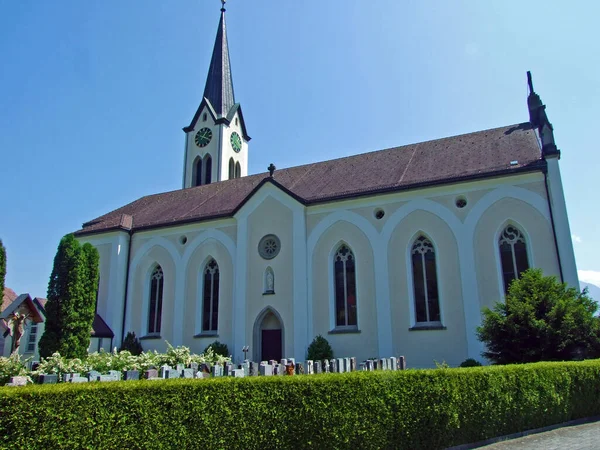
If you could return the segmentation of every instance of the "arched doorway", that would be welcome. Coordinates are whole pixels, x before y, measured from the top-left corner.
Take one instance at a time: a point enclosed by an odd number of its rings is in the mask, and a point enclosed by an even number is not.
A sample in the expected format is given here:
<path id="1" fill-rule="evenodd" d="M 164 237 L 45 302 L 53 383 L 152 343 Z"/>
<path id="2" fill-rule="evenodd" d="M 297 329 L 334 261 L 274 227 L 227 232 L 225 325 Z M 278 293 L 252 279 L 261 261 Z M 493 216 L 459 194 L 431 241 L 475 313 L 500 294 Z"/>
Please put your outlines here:
<path id="1" fill-rule="evenodd" d="M 284 338 L 284 331 L 283 322 L 278 312 L 270 307 L 266 307 L 257 317 L 254 327 L 253 346 L 254 348 L 253 353 L 255 361 L 265 361 L 274 360 L 279 361 L 283 358 Z"/>

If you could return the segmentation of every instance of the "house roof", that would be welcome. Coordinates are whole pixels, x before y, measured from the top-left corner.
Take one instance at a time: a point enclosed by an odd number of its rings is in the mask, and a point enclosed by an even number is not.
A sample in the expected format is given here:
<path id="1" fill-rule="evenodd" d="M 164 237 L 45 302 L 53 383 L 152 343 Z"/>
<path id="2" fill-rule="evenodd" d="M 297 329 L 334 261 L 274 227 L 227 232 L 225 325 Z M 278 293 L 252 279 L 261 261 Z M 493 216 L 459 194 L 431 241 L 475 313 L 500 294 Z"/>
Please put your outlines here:
<path id="1" fill-rule="evenodd" d="M 43 312 L 29 294 L 21 294 L 0 313 L 0 319 L 8 320 L 10 315 L 15 312 L 19 309 L 24 305 L 29 311 L 30 316 L 31 320 L 35 323 L 40 323 L 44 321 Z"/>
<path id="2" fill-rule="evenodd" d="M 546 167 L 535 132 L 529 122 L 362 154 L 338 159 L 278 170 L 270 177 L 268 172 L 206 185 L 146 196 L 87 223 L 75 234 L 82 235 L 115 230 L 139 230 L 232 216 L 259 187 L 266 182 L 272 182 L 301 202 L 307 205 L 341 199 L 450 183 L 486 177 L 506 175 L 527 171 L 540 170 Z"/>
<path id="3" fill-rule="evenodd" d="M 5 287 L 4 290 L 3 294 L 2 303 L 0 307 L 0 312 L 4 311 L 18 296 L 12 289 Z"/>
<path id="4" fill-rule="evenodd" d="M 92 325 L 92 329 L 91 336 L 98 338 L 114 338 L 114 333 L 102 318 L 99 314 L 96 314 Z"/>

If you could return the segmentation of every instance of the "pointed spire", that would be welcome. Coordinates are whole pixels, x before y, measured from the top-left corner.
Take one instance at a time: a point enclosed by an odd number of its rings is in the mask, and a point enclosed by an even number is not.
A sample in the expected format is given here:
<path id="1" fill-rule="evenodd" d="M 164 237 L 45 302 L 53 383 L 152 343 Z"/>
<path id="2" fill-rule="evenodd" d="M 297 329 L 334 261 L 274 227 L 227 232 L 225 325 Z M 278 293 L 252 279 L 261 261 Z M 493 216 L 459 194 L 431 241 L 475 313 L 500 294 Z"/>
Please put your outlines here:
<path id="1" fill-rule="evenodd" d="M 225 1 L 221 0 L 222 4 L 221 15 L 210 65 L 205 88 L 204 96 L 210 103 L 219 117 L 223 117 L 227 115 L 229 111 L 235 103 L 234 93 L 230 62 L 225 20 Z"/>
<path id="2" fill-rule="evenodd" d="M 556 156 L 560 157 L 560 152 L 557 148 L 554 138 L 553 127 L 549 121 L 546 112 L 546 105 L 544 105 L 539 95 L 534 90 L 531 72 L 527 71 L 527 76 L 529 91 L 528 100 L 527 98 L 530 120 L 531 124 L 537 129 L 542 145 L 542 152 L 545 157 L 552 157 Z"/>

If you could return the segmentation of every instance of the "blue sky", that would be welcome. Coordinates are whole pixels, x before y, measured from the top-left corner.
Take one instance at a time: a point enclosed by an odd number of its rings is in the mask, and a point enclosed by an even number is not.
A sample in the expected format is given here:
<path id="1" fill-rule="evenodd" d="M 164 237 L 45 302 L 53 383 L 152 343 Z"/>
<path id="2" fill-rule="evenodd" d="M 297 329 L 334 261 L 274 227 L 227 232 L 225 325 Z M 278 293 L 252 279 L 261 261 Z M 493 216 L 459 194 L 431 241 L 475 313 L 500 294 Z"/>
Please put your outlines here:
<path id="1" fill-rule="evenodd" d="M 593 1 L 496 1 L 362 0 L 296 1 L 230 0 L 227 5 L 227 23 L 236 98 L 242 105 L 250 137 L 250 173 L 264 172 L 271 161 L 281 168 L 526 121 L 526 70 L 532 70 L 536 89 L 545 103 L 562 156 L 561 168 L 578 266 L 584 280 L 600 284 L 600 237 L 595 229 L 599 218 L 596 196 L 600 152 L 595 138 L 600 97 L 600 38 L 597 23 L 600 3 Z M 105 0 L 101 2 L 0 0 L 0 187 L 1 197 L 0 236 L 8 251 L 7 287 L 45 297 L 54 254 L 61 236 L 80 228 L 82 223 L 145 195 L 180 188 L 184 135 L 180 128 L 188 124 L 201 99 L 221 7 L 218 0 Z"/>

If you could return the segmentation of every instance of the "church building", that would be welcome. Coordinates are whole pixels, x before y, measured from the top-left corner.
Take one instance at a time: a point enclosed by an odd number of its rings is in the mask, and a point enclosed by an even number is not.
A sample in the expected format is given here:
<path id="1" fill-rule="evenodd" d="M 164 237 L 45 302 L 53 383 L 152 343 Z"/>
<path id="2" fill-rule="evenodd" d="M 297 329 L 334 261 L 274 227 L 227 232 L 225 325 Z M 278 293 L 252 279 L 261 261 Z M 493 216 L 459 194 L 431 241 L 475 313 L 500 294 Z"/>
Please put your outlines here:
<path id="1" fill-rule="evenodd" d="M 482 345 L 475 336 L 482 309 L 504 299 L 508 284 L 527 268 L 536 267 L 577 288 L 578 279 L 559 167 L 560 155 L 545 108 L 529 77 L 528 122 L 285 169 L 269 166 L 265 173 L 248 175 L 250 138 L 240 104 L 235 101 L 225 21 L 226 9 L 222 8 L 203 98 L 185 132 L 182 189 L 146 196 L 86 223 L 75 233 L 80 241 L 92 243 L 100 252 L 100 277 L 97 312 L 114 335 L 112 345 L 118 346 L 130 330 L 141 338 L 144 349 L 164 350 L 167 343 L 187 346 L 198 353 L 215 340 L 226 343 L 236 362 L 243 359 L 242 347 L 249 346 L 248 357 L 256 361 L 292 357 L 302 361 L 312 340 L 319 334 L 328 339 L 337 357 L 354 356 L 358 359 L 404 355 L 410 367 L 432 367 L 435 359 L 456 366 L 469 357 L 482 361 Z"/>

